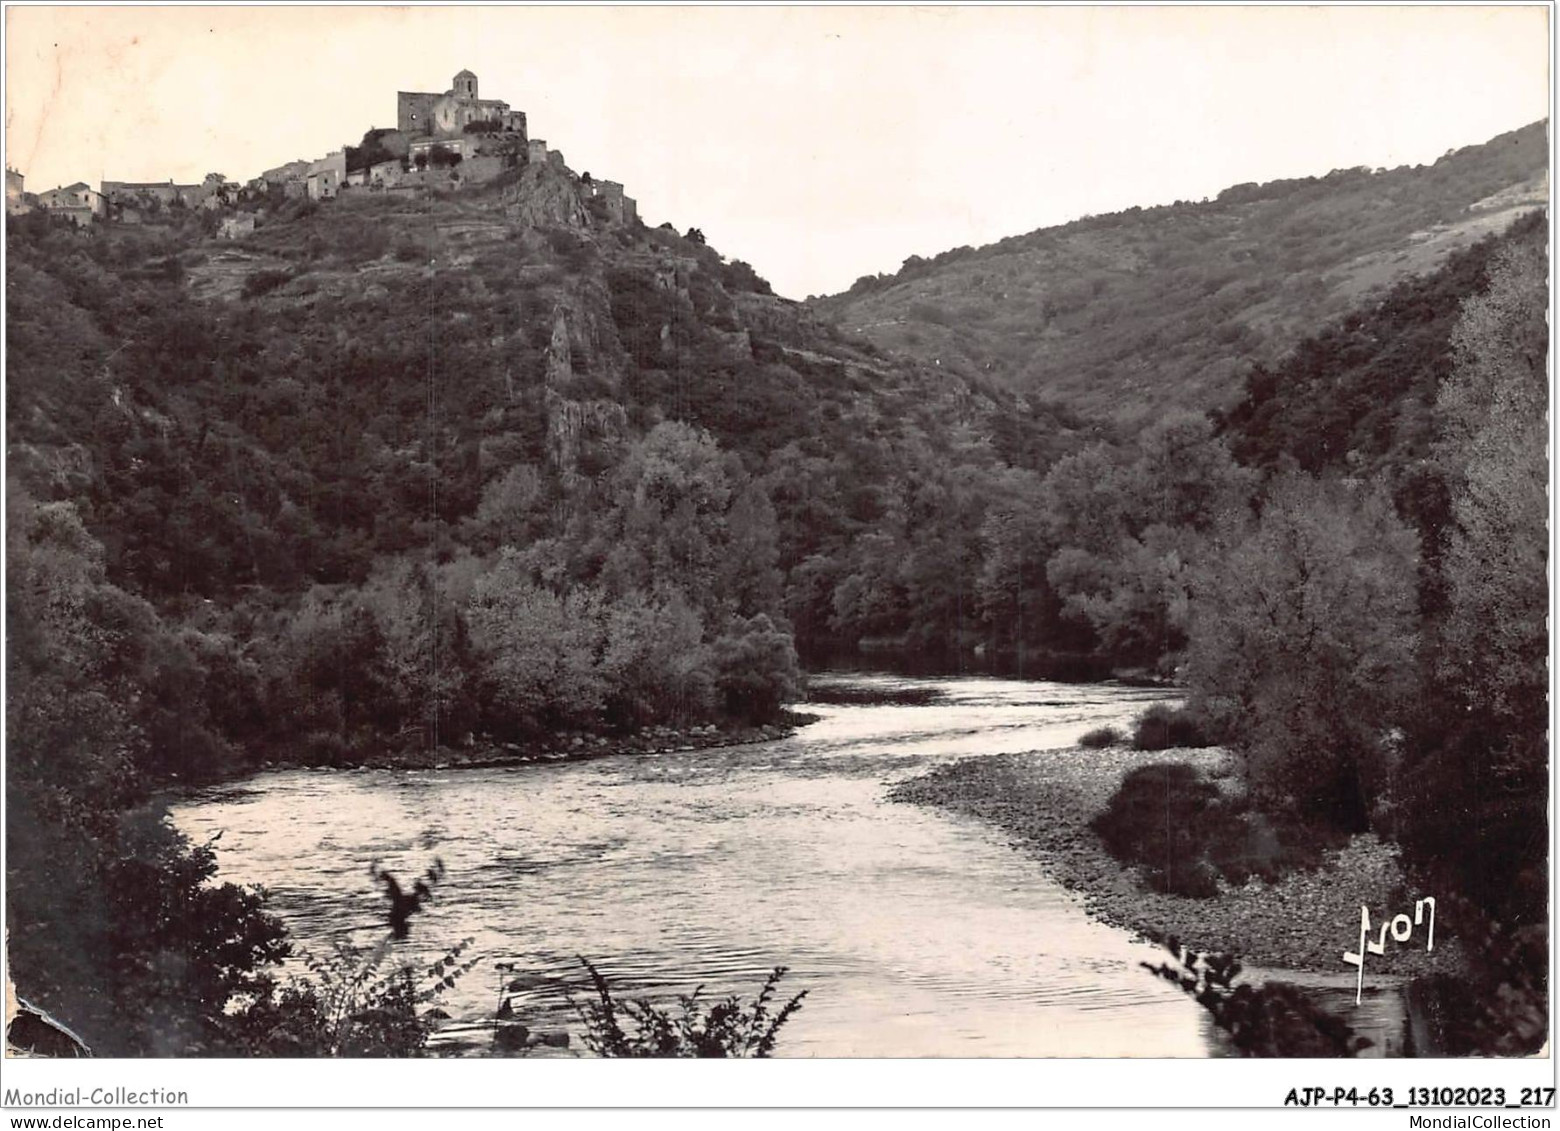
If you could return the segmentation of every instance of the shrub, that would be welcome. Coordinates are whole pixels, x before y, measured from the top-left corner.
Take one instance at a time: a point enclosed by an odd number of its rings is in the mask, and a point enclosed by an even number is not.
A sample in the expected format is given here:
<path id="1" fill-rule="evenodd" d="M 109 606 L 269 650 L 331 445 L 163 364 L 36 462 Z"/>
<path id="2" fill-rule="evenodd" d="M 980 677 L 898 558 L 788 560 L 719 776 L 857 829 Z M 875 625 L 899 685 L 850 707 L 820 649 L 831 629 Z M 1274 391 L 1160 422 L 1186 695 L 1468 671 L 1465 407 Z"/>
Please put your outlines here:
<path id="1" fill-rule="evenodd" d="M 340 766 L 350 763 L 354 752 L 353 745 L 345 735 L 338 731 L 326 730 L 315 730 L 307 732 L 299 741 L 297 748 L 300 761 L 307 766 Z"/>
<path id="2" fill-rule="evenodd" d="M 1201 719 L 1188 708 L 1171 708 L 1168 704 L 1156 703 L 1149 708 L 1137 719 L 1133 741 L 1134 749 L 1152 751 L 1184 747 L 1205 747 L 1215 744 L 1205 733 Z"/>
<path id="3" fill-rule="evenodd" d="M 942 325 L 950 325 L 952 319 L 947 309 L 940 305 L 926 301 L 918 301 L 910 304 L 909 311 L 910 318 L 916 321 L 927 322 Z"/>
<path id="4" fill-rule="evenodd" d="M 643 1000 L 623 1001 L 616 999 L 606 978 L 584 957 L 579 958 L 590 976 L 594 997 L 571 1002 L 586 1028 L 585 1047 L 602 1057 L 767 1058 L 772 1054 L 778 1032 L 800 1008 L 808 991 L 800 991 L 776 1011 L 770 1012 L 779 983 L 788 971 L 784 966 L 775 967 L 754 1002 L 746 1006 L 733 994 L 706 1008 L 700 1005 L 701 988 L 680 997 L 681 1015 L 676 1016 Z M 624 1018 L 633 1026 L 632 1034 L 623 1028 Z"/>
<path id="5" fill-rule="evenodd" d="M 1079 745 L 1091 749 L 1098 749 L 1121 745 L 1124 741 L 1124 735 L 1114 727 L 1106 726 L 1086 732 L 1079 740 Z"/>
<path id="6" fill-rule="evenodd" d="M 292 279 L 291 273 L 284 270 L 268 269 L 256 272 L 248 277 L 243 284 L 242 291 L 243 298 L 256 298 L 275 290 Z"/>
<path id="7" fill-rule="evenodd" d="M 737 259 L 721 266 L 720 271 L 721 281 L 727 290 L 733 292 L 749 292 L 762 295 L 773 294 L 770 284 L 756 273 L 754 268 L 744 261 Z"/>
<path id="8" fill-rule="evenodd" d="M 1449 890 L 1441 897 L 1447 922 L 1457 922 L 1457 935 L 1469 956 L 1466 968 L 1455 975 L 1442 973 L 1414 981 L 1407 987 L 1411 1009 L 1426 1021 L 1426 1046 L 1412 1050 L 1418 1056 L 1536 1056 L 1548 1037 L 1549 943 L 1547 925 L 1541 922 L 1518 927 L 1492 920 L 1479 905 Z"/>
<path id="9" fill-rule="evenodd" d="M 476 964 L 473 959 L 462 965 L 459 959 L 472 940 L 466 939 L 421 974 L 408 965 L 385 969 L 394 944 L 389 935 L 369 951 L 338 942 L 329 958 L 304 958 L 310 976 L 279 987 L 273 984 L 227 1025 L 233 1046 L 250 1055 L 309 1057 L 410 1057 L 423 1054 L 435 1023 L 435 1012 L 428 1008 Z"/>
<path id="10" fill-rule="evenodd" d="M 1216 896 L 1218 876 L 1238 885 L 1256 877 L 1271 883 L 1291 871 L 1318 867 L 1327 851 L 1342 844 L 1346 836 L 1327 826 L 1311 826 L 1295 819 L 1256 812 L 1244 797 L 1229 797 L 1195 768 L 1181 763 L 1154 763 L 1129 772 L 1106 808 L 1091 825 L 1112 854 L 1124 862 L 1143 866 L 1145 880 L 1153 890 L 1197 898 Z"/>
<path id="11" fill-rule="evenodd" d="M 755 723 L 777 719 L 782 703 L 800 694 L 801 674 L 793 642 L 789 634 L 775 626 L 767 614 L 760 613 L 749 619 L 734 618 L 726 632 L 714 641 L 713 650 L 716 689 L 723 696 L 726 713 L 734 718 Z"/>
<path id="12" fill-rule="evenodd" d="M 1214 826 L 1232 818 L 1221 802 L 1218 787 L 1187 764 L 1158 763 L 1134 769 L 1125 778 L 1105 810 L 1091 824 L 1112 854 L 1125 861 L 1143 865 L 1148 886 L 1158 891 L 1203 898 L 1217 895 L 1216 875 L 1205 857 L 1205 839 L 1215 832 Z"/>
<path id="13" fill-rule="evenodd" d="M 1238 1052 L 1247 1057 L 1354 1057 L 1374 1043 L 1367 1038 L 1357 1036 L 1346 1022 L 1327 1013 L 1294 985 L 1270 982 L 1259 986 L 1233 984 L 1242 967 L 1233 955 L 1215 953 L 1201 954 L 1182 947 L 1175 938 L 1154 936 L 1149 934 L 1175 957 L 1177 965 L 1140 963 L 1143 968 L 1180 988 L 1211 1014 L 1215 1024 L 1228 1033 Z"/>

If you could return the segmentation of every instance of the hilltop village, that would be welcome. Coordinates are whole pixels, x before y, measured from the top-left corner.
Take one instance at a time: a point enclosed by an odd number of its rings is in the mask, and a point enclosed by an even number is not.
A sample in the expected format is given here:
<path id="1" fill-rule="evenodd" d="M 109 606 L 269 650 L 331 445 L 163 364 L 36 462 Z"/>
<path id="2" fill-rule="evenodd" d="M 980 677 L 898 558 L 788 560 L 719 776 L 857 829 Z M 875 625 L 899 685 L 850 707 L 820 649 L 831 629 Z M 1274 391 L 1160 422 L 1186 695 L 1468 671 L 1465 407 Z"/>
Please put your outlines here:
<path id="1" fill-rule="evenodd" d="M 526 115 L 502 100 L 480 97 L 478 75 L 462 69 L 443 93 L 399 91 L 395 128 L 370 128 L 357 145 L 346 145 L 319 158 L 288 161 L 242 183 L 211 172 L 199 183 L 102 181 L 97 190 L 83 181 L 37 193 L 26 192 L 23 173 L 6 168 L 6 209 L 8 216 L 40 211 L 82 227 L 95 223 L 143 224 L 169 213 L 206 211 L 219 214 L 218 235 L 236 239 L 253 232 L 264 206 L 296 199 L 327 201 L 350 192 L 425 194 L 455 192 L 489 183 L 510 170 L 544 162 L 568 173 L 562 153 L 529 136 Z M 637 205 L 618 182 L 594 179 L 587 172 L 577 179 L 581 194 L 612 223 L 637 224 Z"/>

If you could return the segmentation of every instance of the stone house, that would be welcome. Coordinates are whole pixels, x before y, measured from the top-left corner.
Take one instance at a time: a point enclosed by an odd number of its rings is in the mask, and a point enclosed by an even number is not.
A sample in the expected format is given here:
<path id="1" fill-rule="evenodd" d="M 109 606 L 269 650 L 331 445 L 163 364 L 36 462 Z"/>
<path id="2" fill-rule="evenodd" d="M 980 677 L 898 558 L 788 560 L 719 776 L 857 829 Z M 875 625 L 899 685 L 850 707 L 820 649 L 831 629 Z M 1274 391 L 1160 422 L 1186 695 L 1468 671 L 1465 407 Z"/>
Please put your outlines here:
<path id="1" fill-rule="evenodd" d="M 202 204 L 213 195 L 206 186 L 190 184 L 184 185 L 176 184 L 171 179 L 166 182 L 132 182 L 102 181 L 102 192 L 112 216 L 119 219 L 126 210 L 147 213 L 161 211 L 175 207 L 194 207 Z"/>
<path id="2" fill-rule="evenodd" d="M 582 197 L 588 200 L 600 200 L 607 215 L 613 223 L 631 225 L 638 221 L 636 202 L 624 194 L 624 185 L 608 180 L 587 180 L 582 178 L 580 189 Z"/>
<path id="3" fill-rule="evenodd" d="M 200 207 L 209 210 L 216 210 L 237 204 L 242 190 L 238 183 L 227 180 L 221 173 L 208 173 L 197 191 L 197 199 Z"/>
<path id="4" fill-rule="evenodd" d="M 62 216 L 78 226 L 88 226 L 96 218 L 106 216 L 105 197 L 84 182 L 77 182 L 70 185 L 53 189 L 38 195 L 38 207 L 54 215 Z"/>
<path id="5" fill-rule="evenodd" d="M 290 180 L 301 179 L 306 176 L 310 164 L 308 160 L 299 159 L 265 171 L 257 178 L 269 184 L 282 184 Z"/>
<path id="6" fill-rule="evenodd" d="M 301 198 L 307 194 L 307 179 L 312 162 L 300 159 L 265 171 L 256 179 L 263 183 L 267 192 L 279 187 L 287 199 Z"/>
<path id="7" fill-rule="evenodd" d="M 334 198 L 339 192 L 346 179 L 345 150 L 337 150 L 320 159 L 309 164 L 305 176 L 308 198 L 315 201 Z"/>
<path id="8" fill-rule="evenodd" d="M 24 188 L 24 174 L 7 167 L 5 171 L 6 179 L 6 214 L 11 215 L 19 215 L 32 211 L 32 205 Z"/>
<path id="9" fill-rule="evenodd" d="M 366 170 L 367 175 L 366 184 L 370 187 L 386 188 L 395 186 L 400 183 L 405 173 L 401 160 L 397 158 L 375 163 Z"/>

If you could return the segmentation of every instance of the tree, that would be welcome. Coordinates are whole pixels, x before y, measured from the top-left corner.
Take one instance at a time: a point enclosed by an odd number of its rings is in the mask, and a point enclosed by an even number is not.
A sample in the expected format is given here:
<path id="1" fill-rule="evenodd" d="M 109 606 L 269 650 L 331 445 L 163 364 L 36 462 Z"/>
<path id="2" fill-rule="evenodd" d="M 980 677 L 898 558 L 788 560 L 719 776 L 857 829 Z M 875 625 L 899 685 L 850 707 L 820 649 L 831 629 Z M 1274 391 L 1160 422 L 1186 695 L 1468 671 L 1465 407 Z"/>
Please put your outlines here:
<path id="1" fill-rule="evenodd" d="M 502 475 L 493 479 L 483 489 L 475 518 L 476 526 L 498 546 L 523 547 L 529 540 L 530 533 L 539 527 L 538 505 L 542 497 L 542 480 L 536 469 L 528 464 L 518 463 L 513 465 Z"/>
<path id="2" fill-rule="evenodd" d="M 760 482 L 751 479 L 737 491 L 726 515 L 726 551 L 721 569 L 720 588 L 736 613 L 750 616 L 762 612 L 778 618 L 781 614 L 781 577 L 778 570 L 778 551 L 775 511 Z"/>
<path id="3" fill-rule="evenodd" d="M 1188 572 L 1204 553 L 1205 535 L 1222 515 L 1243 504 L 1252 489 L 1253 476 L 1233 463 L 1222 441 L 1212 438 L 1209 420 L 1189 414 L 1172 414 L 1148 429 L 1138 440 L 1135 452 L 1099 443 L 1056 462 L 1042 485 L 1046 543 L 1056 548 L 1046 564 L 1046 578 L 1061 603 L 1062 616 L 1091 630 L 1097 646 L 1113 663 L 1170 666 L 1185 640 Z"/>
<path id="4" fill-rule="evenodd" d="M 386 687 L 400 714 L 422 728 L 423 739 L 430 747 L 459 737 L 469 729 L 472 719 L 466 684 L 469 659 L 465 627 L 452 601 L 442 592 L 438 572 L 428 563 L 415 564 L 404 559 L 365 586 L 362 598 L 377 622 Z"/>
<path id="5" fill-rule="evenodd" d="M 793 643 L 789 634 L 778 629 L 766 614 L 760 614 L 750 619 L 735 618 L 713 644 L 715 683 L 724 700 L 725 711 L 732 717 L 752 722 L 767 722 L 777 718 L 783 703 L 799 694 L 801 689 L 801 675 Z"/>
<path id="6" fill-rule="evenodd" d="M 1095 553 L 1109 553 L 1131 528 L 1132 510 L 1143 493 L 1142 485 L 1121 453 L 1111 444 L 1097 443 L 1059 460 L 1046 475 L 1041 490 L 1048 541 L 1056 547 L 1072 547 Z"/>
<path id="7" fill-rule="evenodd" d="M 1398 520 L 1384 491 L 1295 474 L 1274 483 L 1259 521 L 1229 520 L 1194 580 L 1186 667 L 1192 704 L 1245 755 L 1251 787 L 1261 800 L 1348 828 L 1363 828 L 1373 804 L 1385 793 L 1394 731 L 1404 720 L 1405 697 L 1411 686 L 1416 645 L 1415 596 L 1416 536 Z"/>
<path id="8" fill-rule="evenodd" d="M 606 611 L 603 649 L 599 669 L 606 685 L 606 709 L 609 722 L 619 726 L 636 727 L 664 721 L 683 721 L 707 717 L 715 701 L 709 650 L 704 641 L 704 628 L 698 614 L 679 593 L 657 602 L 636 591 L 613 601 Z"/>
<path id="9" fill-rule="evenodd" d="M 1142 491 L 1130 504 L 1136 511 L 1131 520 L 1136 530 L 1157 524 L 1201 533 L 1210 529 L 1232 507 L 1246 504 L 1255 486 L 1256 475 L 1234 463 L 1225 441 L 1213 436 L 1213 425 L 1207 416 L 1183 412 L 1168 414 L 1143 433 L 1137 443 L 1138 452 L 1129 483 Z"/>
<path id="10" fill-rule="evenodd" d="M 721 579 L 727 568 L 728 524 L 725 518 L 733 496 L 725 461 L 716 443 L 706 432 L 683 423 L 669 421 L 656 425 L 626 456 L 614 475 L 615 504 L 602 529 L 609 543 L 601 578 L 609 593 L 620 595 L 636 590 L 662 598 L 677 590 L 710 619 L 724 615 Z"/>
<path id="11" fill-rule="evenodd" d="M 485 710 L 490 725 L 501 732 L 536 731 L 553 725 L 590 723 L 603 707 L 606 687 L 595 661 L 603 639 L 603 605 L 599 592 L 580 586 L 561 596 L 539 586 L 529 576 L 516 552 L 505 550 L 493 568 L 476 580 L 466 611 L 480 670 Z"/>
<path id="12" fill-rule="evenodd" d="M 1441 562 L 1447 609 L 1443 621 L 1430 627 L 1434 653 L 1427 685 L 1427 710 L 1416 733 L 1406 785 L 1402 837 L 1413 858 L 1438 871 L 1450 871 L 1485 910 L 1510 923 L 1543 923 L 1547 906 L 1548 643 L 1547 528 L 1547 266 L 1543 243 L 1537 237 L 1510 248 L 1494 262 L 1487 291 L 1466 301 L 1453 336 L 1454 367 L 1436 398 L 1439 421 L 1438 457 L 1449 492 L 1454 525 Z"/>
<path id="13" fill-rule="evenodd" d="M 329 763 L 351 747 L 374 741 L 384 732 L 395 733 L 402 724 L 408 704 L 399 697 L 388 661 L 385 633 L 378 618 L 357 591 L 339 592 L 320 586 L 306 595 L 288 624 L 270 676 L 272 706 L 313 745 L 312 756 Z"/>
<path id="14" fill-rule="evenodd" d="M 102 1056 L 211 1052 L 226 1009 L 258 986 L 258 971 L 286 955 L 283 928 L 263 912 L 259 894 L 230 884 L 211 884 L 216 864 L 209 846 L 193 847 L 167 824 L 158 806 L 125 812 L 158 781 L 151 772 L 171 759 L 156 743 L 165 709 L 159 675 L 147 658 L 165 656 L 171 637 L 148 606 L 106 582 L 103 546 L 88 534 L 70 503 L 36 504 L 17 483 L 8 490 L 7 582 L 7 942 L 10 972 L 22 994 L 68 1023 Z M 203 717 L 199 700 L 184 703 L 188 716 Z"/>
<path id="15" fill-rule="evenodd" d="M 1190 572 L 1201 548 L 1201 540 L 1188 528 L 1157 524 L 1146 529 L 1140 537 L 1124 536 L 1110 554 L 1096 554 L 1066 546 L 1049 559 L 1046 578 L 1062 601 L 1062 613 L 1090 626 L 1102 651 L 1116 663 L 1151 665 L 1165 657 L 1175 655 L 1184 646 L 1189 605 Z"/>
<path id="16" fill-rule="evenodd" d="M 840 637 L 854 641 L 866 636 L 890 634 L 904 627 L 908 610 L 899 568 L 903 560 L 903 542 L 889 533 L 873 530 L 853 540 L 849 548 L 845 574 L 833 588 L 830 630 Z"/>
<path id="17" fill-rule="evenodd" d="M 1441 420 L 1441 460 L 1451 486 L 1455 527 L 1444 564 L 1451 606 L 1442 642 L 1445 676 L 1467 702 L 1489 712 L 1508 728 L 1530 725 L 1547 687 L 1547 430 L 1547 270 L 1542 249 L 1529 244 L 1510 249 L 1493 266 L 1489 291 L 1468 301 L 1453 336 L 1455 366 L 1436 400 Z"/>
<path id="18" fill-rule="evenodd" d="M 1049 543 L 1043 507 L 1040 476 L 1029 470 L 1008 470 L 992 503 L 987 507 L 980 531 L 982 568 L 977 583 L 977 596 L 990 633 L 999 649 L 1014 656 L 1022 676 L 1028 649 L 1064 647 L 1072 641 L 1061 641 L 1062 627 L 1058 622 L 1060 606 L 1047 578 L 1047 561 L 1054 549 Z"/>

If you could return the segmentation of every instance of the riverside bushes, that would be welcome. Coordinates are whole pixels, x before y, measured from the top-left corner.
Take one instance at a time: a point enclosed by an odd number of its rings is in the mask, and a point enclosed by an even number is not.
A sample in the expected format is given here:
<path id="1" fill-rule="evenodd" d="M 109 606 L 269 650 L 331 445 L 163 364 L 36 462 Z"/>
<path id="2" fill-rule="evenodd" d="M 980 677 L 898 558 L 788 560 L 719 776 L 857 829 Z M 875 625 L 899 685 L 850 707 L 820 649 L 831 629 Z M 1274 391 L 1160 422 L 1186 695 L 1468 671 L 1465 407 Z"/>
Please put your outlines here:
<path id="1" fill-rule="evenodd" d="M 1133 739 L 1134 749 L 1149 751 L 1186 747 L 1205 747 L 1215 744 L 1205 731 L 1205 724 L 1195 713 L 1186 708 L 1171 708 L 1168 704 L 1156 703 L 1149 708 L 1137 719 Z"/>
<path id="2" fill-rule="evenodd" d="M 1105 726 L 1087 732 L 1079 738 L 1079 746 L 1090 749 L 1102 749 L 1122 744 L 1124 740 L 1123 734 L 1115 728 L 1110 726 Z"/>
<path id="3" fill-rule="evenodd" d="M 1217 785 L 1201 776 L 1192 766 L 1159 762 L 1130 771 L 1105 810 L 1091 824 L 1115 857 L 1142 866 L 1149 886 L 1158 891 L 1203 898 L 1217 895 L 1217 874 L 1206 859 L 1206 837 L 1228 833 L 1231 815 L 1220 799 Z"/>
<path id="4" fill-rule="evenodd" d="M 1229 796 L 1196 768 L 1180 763 L 1154 763 L 1128 772 L 1106 809 L 1090 824 L 1112 854 L 1124 862 L 1143 866 L 1146 883 L 1155 891 L 1204 899 L 1217 895 L 1219 877 L 1239 885 L 1254 877 L 1273 882 L 1291 870 L 1319 866 L 1324 852 L 1342 843 L 1337 833 L 1255 810 L 1243 796 Z"/>
<path id="5" fill-rule="evenodd" d="M 1293 812 L 1352 831 L 1362 831 L 1391 770 L 1385 737 L 1410 712 L 1419 641 L 1415 614 L 1418 537 L 1395 515 L 1389 496 L 1380 486 L 1314 479 L 1297 474 L 1276 479 L 1258 519 L 1232 518 L 1220 535 L 1224 552 L 1208 559 L 1194 604 L 1187 665 L 1192 707 L 1227 735 L 1244 758 L 1250 789 L 1271 812 Z"/>

